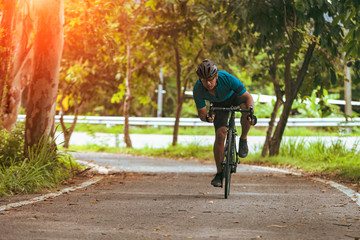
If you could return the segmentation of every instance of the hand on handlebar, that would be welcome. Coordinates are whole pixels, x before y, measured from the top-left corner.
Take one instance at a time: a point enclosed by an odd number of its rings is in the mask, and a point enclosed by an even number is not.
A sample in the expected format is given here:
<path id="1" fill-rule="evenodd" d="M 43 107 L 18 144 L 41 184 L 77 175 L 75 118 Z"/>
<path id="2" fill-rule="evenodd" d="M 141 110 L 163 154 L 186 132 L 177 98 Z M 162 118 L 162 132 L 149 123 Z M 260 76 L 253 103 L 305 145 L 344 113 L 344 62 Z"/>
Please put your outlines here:
<path id="1" fill-rule="evenodd" d="M 250 106 L 250 113 L 247 117 L 247 119 L 253 127 L 254 126 L 255 126 L 257 122 L 257 118 L 254 114 L 253 106 Z"/>
<path id="2" fill-rule="evenodd" d="M 215 116 L 213 113 L 210 117 L 210 113 L 209 112 L 206 116 L 206 122 L 213 123 L 214 122 L 214 118 Z"/>
<path id="3" fill-rule="evenodd" d="M 211 104 L 210 103 L 210 107 L 209 111 L 206 116 L 206 122 L 213 123 L 214 121 L 214 116 L 215 118 L 214 111 L 212 109 L 213 105 Z"/>

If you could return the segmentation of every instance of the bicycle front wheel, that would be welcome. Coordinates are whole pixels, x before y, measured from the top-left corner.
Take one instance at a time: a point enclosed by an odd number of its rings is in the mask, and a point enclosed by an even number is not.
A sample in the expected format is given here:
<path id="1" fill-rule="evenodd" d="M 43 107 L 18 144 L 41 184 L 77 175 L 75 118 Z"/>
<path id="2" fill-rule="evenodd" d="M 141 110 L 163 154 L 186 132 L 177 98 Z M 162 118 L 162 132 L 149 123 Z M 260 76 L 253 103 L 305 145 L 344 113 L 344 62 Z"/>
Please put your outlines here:
<path id="1" fill-rule="evenodd" d="M 231 172 L 231 168 L 232 156 L 231 152 L 232 142 L 233 141 L 232 136 L 232 130 L 228 130 L 227 141 L 226 146 L 228 147 L 225 149 L 224 160 L 224 167 L 223 172 L 225 180 L 225 199 L 227 199 L 230 193 Z"/>

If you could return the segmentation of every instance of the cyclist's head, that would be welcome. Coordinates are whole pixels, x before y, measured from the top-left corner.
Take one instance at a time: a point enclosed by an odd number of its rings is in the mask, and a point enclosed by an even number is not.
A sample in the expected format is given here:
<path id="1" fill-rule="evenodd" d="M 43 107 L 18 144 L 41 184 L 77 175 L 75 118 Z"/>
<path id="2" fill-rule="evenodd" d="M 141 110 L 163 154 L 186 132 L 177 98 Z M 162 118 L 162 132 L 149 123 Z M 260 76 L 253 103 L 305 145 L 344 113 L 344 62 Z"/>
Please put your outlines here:
<path id="1" fill-rule="evenodd" d="M 208 59 L 205 59 L 204 61 L 199 64 L 196 70 L 196 72 L 199 78 L 202 79 L 207 79 L 212 77 L 216 75 L 217 73 L 217 67 L 214 62 Z"/>

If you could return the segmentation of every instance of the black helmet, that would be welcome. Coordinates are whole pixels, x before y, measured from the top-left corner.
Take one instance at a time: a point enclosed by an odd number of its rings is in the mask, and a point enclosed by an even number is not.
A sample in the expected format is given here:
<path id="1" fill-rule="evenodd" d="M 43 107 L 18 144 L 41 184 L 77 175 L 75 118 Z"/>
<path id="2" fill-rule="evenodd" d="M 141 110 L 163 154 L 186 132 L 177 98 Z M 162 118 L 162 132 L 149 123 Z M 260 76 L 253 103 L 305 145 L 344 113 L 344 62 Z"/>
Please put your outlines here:
<path id="1" fill-rule="evenodd" d="M 208 59 L 205 59 L 204 61 L 199 64 L 196 70 L 197 75 L 202 79 L 207 79 L 212 77 L 216 75 L 217 73 L 217 67 L 214 62 Z"/>

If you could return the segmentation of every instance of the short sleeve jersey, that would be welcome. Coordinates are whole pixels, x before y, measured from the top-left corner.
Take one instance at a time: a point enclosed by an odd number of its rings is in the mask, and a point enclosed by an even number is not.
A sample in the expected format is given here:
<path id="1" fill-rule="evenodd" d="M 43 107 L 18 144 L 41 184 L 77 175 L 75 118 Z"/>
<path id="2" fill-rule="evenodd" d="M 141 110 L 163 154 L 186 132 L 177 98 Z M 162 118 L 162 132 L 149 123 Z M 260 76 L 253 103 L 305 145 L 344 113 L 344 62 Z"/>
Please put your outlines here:
<path id="1" fill-rule="evenodd" d="M 232 96 L 235 91 L 239 96 L 243 95 L 246 91 L 244 84 L 237 78 L 230 74 L 224 71 L 218 71 L 218 76 L 216 90 L 216 97 L 209 93 L 205 87 L 204 87 L 201 82 L 199 78 L 194 86 L 193 91 L 193 97 L 196 104 L 197 110 L 206 106 L 205 100 L 212 102 L 222 102 L 226 100 Z"/>

